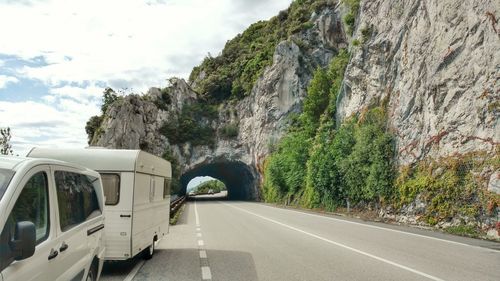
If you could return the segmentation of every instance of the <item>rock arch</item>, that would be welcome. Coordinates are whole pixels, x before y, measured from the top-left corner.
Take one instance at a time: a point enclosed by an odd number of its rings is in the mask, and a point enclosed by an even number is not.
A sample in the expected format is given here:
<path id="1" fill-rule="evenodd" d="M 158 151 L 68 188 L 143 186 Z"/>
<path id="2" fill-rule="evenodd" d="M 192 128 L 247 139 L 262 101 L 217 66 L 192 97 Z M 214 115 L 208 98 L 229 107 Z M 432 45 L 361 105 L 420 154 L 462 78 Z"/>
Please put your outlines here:
<path id="1" fill-rule="evenodd" d="M 226 185 L 228 192 L 228 199 L 233 200 L 254 200 L 258 199 L 258 175 L 253 167 L 239 161 L 222 161 L 220 162 L 200 164 L 190 169 L 182 174 L 181 178 L 182 192 L 185 193 L 188 183 L 194 178 L 200 176 L 209 176 L 217 179 L 221 181 Z"/>

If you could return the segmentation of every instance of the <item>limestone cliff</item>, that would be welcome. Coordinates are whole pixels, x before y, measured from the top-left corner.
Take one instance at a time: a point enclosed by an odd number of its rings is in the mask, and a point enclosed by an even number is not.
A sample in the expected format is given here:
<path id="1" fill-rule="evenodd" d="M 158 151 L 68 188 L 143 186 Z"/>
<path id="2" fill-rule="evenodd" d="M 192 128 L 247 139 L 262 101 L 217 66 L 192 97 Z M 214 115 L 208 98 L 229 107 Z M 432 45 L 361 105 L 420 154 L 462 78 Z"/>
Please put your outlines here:
<path id="1" fill-rule="evenodd" d="M 257 184 L 260 176 L 259 169 L 271 146 L 278 141 L 286 129 L 289 121 L 288 116 L 301 111 L 301 102 L 306 93 L 308 83 L 316 67 L 325 67 L 338 50 L 348 46 L 339 12 L 331 6 L 311 15 L 312 28 L 293 36 L 277 45 L 273 56 L 272 63 L 257 80 L 250 94 L 241 100 L 226 101 L 218 105 L 218 117 L 215 121 L 205 120 L 215 129 L 216 135 L 215 146 L 203 145 L 194 146 L 189 142 L 171 145 L 166 137 L 159 132 L 164 122 L 177 117 L 185 104 L 206 102 L 182 79 L 172 79 L 168 91 L 171 99 L 163 110 L 154 104 L 163 103 L 161 89 L 151 88 L 145 96 L 131 95 L 114 103 L 106 113 L 100 129 L 101 133 L 93 140 L 92 145 L 117 148 L 140 148 L 161 156 L 165 150 L 171 150 L 179 159 L 182 172 L 186 172 L 206 164 L 221 162 L 242 162 L 248 166 L 255 179 L 250 198 L 259 198 Z M 222 127 L 233 124 L 238 128 L 237 136 L 225 139 L 221 134 Z M 306 42 L 307 46 L 299 47 L 296 42 Z"/>
<path id="2" fill-rule="evenodd" d="M 476 152 L 494 156 L 500 144 L 500 27 L 497 23 L 500 11 L 500 2 L 484 0 L 442 0 L 438 1 L 408 0 L 404 1 L 361 1 L 353 26 L 346 24 L 347 6 L 333 1 L 316 1 L 316 10 L 298 10 L 308 13 L 306 21 L 286 39 L 276 44 L 271 63 L 263 69 L 248 93 L 240 98 L 219 100 L 216 104 L 217 118 L 200 117 L 192 119 L 214 136 L 210 143 L 196 144 L 192 141 L 173 141 L 163 129 L 165 124 L 180 119 L 185 106 L 209 103 L 203 93 L 195 91 L 208 75 L 203 71 L 196 71 L 190 83 L 180 79 L 171 79 L 171 85 L 165 89 L 151 88 L 145 96 L 132 95 L 115 102 L 107 111 L 92 143 L 99 146 L 122 148 L 140 148 L 158 155 L 170 150 L 178 158 L 185 181 L 201 173 L 199 169 L 209 165 L 221 165 L 209 170 L 223 176 L 224 163 L 233 163 L 240 168 L 248 191 L 243 198 L 259 199 L 259 184 L 262 174 L 262 166 L 271 149 L 285 133 L 293 115 L 300 112 L 308 85 L 316 68 L 326 67 L 341 48 L 348 48 L 351 56 L 338 97 L 335 117 L 337 126 L 344 120 L 373 106 L 382 106 L 387 110 L 389 127 L 395 138 L 395 157 L 397 165 L 407 165 L 426 159 Z M 498 188 L 500 171 L 487 167 L 479 172 L 481 177 L 489 180 L 486 185 L 494 193 Z M 400 210 L 418 218 L 417 209 L 427 208 L 425 204 L 417 200 Z M 499 221 L 490 216 L 481 221 L 490 227 Z M 498 213 L 500 207 L 492 205 L 493 213 Z M 277 16 L 287 18 L 286 12 Z M 224 132 L 232 128 L 230 135 Z"/>
<path id="3" fill-rule="evenodd" d="M 389 121 L 397 139 L 397 158 L 403 165 L 427 157 L 436 157 L 473 151 L 493 151 L 500 143 L 500 32 L 493 14 L 500 12 L 500 1 L 432 1 L 412 0 L 407 1 L 362 1 L 361 10 L 354 37 L 361 41 L 361 45 L 353 48 L 353 54 L 345 75 L 344 87 L 338 102 L 337 118 L 342 119 L 358 112 L 365 107 L 384 101 L 388 103 Z"/>

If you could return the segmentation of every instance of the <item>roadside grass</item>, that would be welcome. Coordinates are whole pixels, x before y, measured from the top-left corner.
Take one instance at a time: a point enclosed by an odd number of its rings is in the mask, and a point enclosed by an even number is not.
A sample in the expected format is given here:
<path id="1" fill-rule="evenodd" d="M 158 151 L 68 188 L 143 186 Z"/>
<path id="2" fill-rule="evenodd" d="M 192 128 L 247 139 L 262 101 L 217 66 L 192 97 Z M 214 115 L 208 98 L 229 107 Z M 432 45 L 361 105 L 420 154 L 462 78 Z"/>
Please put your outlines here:
<path id="1" fill-rule="evenodd" d="M 176 223 L 177 223 L 180 216 L 183 212 L 185 208 L 185 204 L 181 204 L 183 205 L 181 206 L 170 220 L 170 225 L 176 225 Z"/>
<path id="2" fill-rule="evenodd" d="M 377 210 L 360 210 L 355 208 L 348 210 L 345 208 L 340 207 L 333 211 L 327 210 L 323 208 L 306 208 L 296 204 L 291 204 L 289 205 L 281 203 L 275 203 L 267 202 L 268 205 L 285 209 L 291 209 L 330 216 L 333 216 L 357 219 L 367 222 L 373 222 L 391 225 L 396 225 L 419 229 L 427 230 L 432 232 L 445 233 L 453 235 L 490 241 L 498 241 L 487 236 L 474 226 L 470 225 L 461 225 L 444 228 L 438 228 L 431 226 L 398 223 L 392 220 L 384 219 L 379 217 Z"/>
<path id="3" fill-rule="evenodd" d="M 469 225 L 460 225 L 458 226 L 454 226 L 446 228 L 443 229 L 444 232 L 455 235 L 464 236 L 474 238 L 483 238 L 481 234 L 477 229 L 476 227 Z"/>

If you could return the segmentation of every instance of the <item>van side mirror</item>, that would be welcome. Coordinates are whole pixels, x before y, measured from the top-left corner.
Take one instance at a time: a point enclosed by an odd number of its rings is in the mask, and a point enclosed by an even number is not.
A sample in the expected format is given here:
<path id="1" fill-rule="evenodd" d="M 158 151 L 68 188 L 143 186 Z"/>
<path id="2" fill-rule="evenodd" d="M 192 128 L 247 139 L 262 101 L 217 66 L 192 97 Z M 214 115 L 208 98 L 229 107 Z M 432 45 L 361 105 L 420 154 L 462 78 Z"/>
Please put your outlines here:
<path id="1" fill-rule="evenodd" d="M 36 242 L 36 232 L 34 223 L 27 221 L 16 222 L 15 228 L 15 232 L 14 239 L 9 243 L 11 248 L 12 254 L 15 260 L 23 260 L 30 257 L 34 254 L 35 250 Z"/>

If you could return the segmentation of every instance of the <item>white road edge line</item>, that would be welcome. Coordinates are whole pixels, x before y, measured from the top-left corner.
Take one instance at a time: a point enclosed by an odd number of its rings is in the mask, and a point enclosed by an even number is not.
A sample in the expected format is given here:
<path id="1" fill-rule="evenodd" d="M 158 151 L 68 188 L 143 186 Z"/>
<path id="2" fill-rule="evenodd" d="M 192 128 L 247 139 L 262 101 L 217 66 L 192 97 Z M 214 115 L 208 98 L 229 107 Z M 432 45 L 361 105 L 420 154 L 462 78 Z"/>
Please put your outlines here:
<path id="1" fill-rule="evenodd" d="M 133 280 L 135 276 L 138 272 L 145 262 L 146 261 L 140 261 L 139 263 L 134 266 L 134 267 L 123 281 L 131 281 Z"/>
<path id="2" fill-rule="evenodd" d="M 284 210 L 290 211 L 301 214 L 316 217 L 322 218 L 335 221 L 367 227 L 372 228 L 393 232 L 398 233 L 405 234 L 411 236 L 429 239 L 448 243 L 458 245 L 470 247 L 477 248 L 488 251 L 494 250 L 491 249 L 469 244 L 434 237 L 398 230 L 367 224 L 340 219 L 330 217 L 322 215 L 312 214 L 305 212 L 300 211 L 291 209 L 285 209 L 277 207 L 265 205 L 266 204 L 259 204 L 265 207 Z"/>
<path id="3" fill-rule="evenodd" d="M 374 255 L 351 247 L 328 239 L 305 231 L 272 219 L 259 215 L 241 208 L 224 203 L 221 203 L 227 206 L 231 207 L 255 216 L 268 221 L 290 229 L 301 233 L 329 243 L 355 252 L 357 253 L 397 267 L 414 273 L 432 280 L 439 281 L 444 281 L 444 280 L 434 276 L 425 273 L 406 266 L 400 264 Z"/>
<path id="4" fill-rule="evenodd" d="M 200 224 L 199 223 L 199 216 L 198 214 L 196 200 L 194 203 L 195 215 L 196 225 L 198 228 Z"/>
<path id="5" fill-rule="evenodd" d="M 210 272 L 210 267 L 206 266 L 202 266 L 204 267 L 201 267 L 202 273 L 202 279 L 205 280 L 210 280 L 212 279 L 211 270 Z"/>

